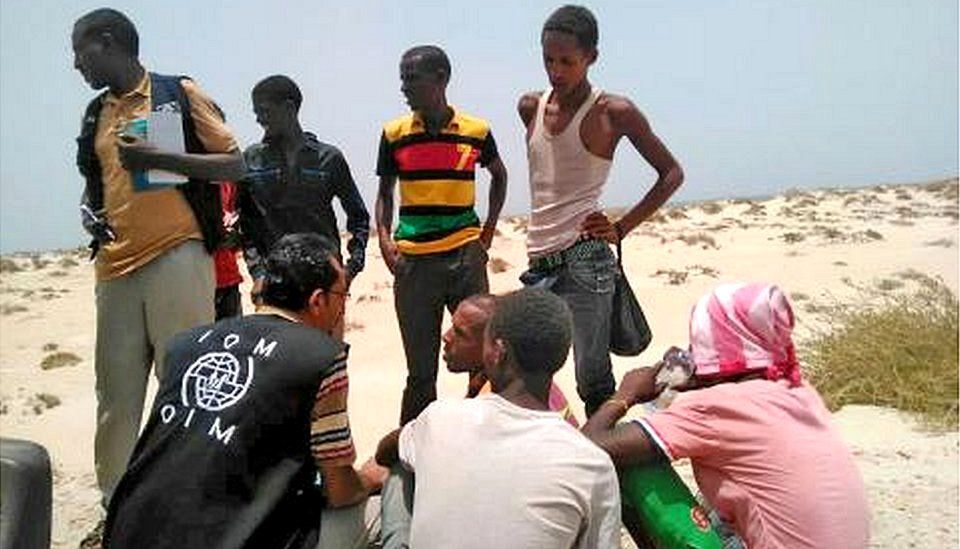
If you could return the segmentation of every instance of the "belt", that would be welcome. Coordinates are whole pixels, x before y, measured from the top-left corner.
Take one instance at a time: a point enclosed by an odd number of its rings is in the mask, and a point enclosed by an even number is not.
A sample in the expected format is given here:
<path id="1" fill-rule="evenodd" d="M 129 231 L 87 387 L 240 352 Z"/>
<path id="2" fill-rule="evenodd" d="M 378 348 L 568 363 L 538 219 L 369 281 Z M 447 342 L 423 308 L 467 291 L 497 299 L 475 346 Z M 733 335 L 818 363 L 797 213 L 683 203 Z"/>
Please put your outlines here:
<path id="1" fill-rule="evenodd" d="M 599 238 L 587 237 L 579 240 L 572 245 L 565 249 L 554 253 L 539 257 L 530 259 L 528 265 L 530 270 L 539 271 L 548 271 L 553 270 L 569 262 L 583 259 L 589 256 L 594 252 L 598 250 L 608 248 L 607 242 Z"/>

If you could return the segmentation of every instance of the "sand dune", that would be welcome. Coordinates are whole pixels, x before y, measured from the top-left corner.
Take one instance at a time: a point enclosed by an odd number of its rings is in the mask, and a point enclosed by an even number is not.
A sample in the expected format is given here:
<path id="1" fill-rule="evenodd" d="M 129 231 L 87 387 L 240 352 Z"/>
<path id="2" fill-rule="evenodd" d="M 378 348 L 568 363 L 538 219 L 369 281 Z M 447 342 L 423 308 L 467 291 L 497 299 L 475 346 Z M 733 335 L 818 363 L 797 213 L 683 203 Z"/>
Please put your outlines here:
<path id="1" fill-rule="evenodd" d="M 882 291 L 899 291 L 915 283 L 911 272 L 939 276 L 956 292 L 958 284 L 958 234 L 957 179 L 934 184 L 794 192 L 766 200 L 721 200 L 666 208 L 624 240 L 624 266 L 655 332 L 652 347 L 639 359 L 614 358 L 617 377 L 631 367 L 656 360 L 669 345 L 686 343 L 687 314 L 695 299 L 715 284 L 727 281 L 757 280 L 777 282 L 794 298 L 800 338 L 816 324 L 817 303 L 853 297 L 855 284 L 873 284 Z M 92 270 L 81 251 L 15 254 L 0 259 L 0 424 L 3 436 L 33 439 L 47 446 L 54 460 L 54 547 L 73 547 L 98 517 L 92 458 L 95 400 L 93 389 L 94 296 Z M 909 416 L 890 410 L 859 406 L 846 408 L 835 415 L 856 456 L 868 486 L 873 515 L 873 547 L 955 547 L 958 543 L 958 434 L 931 434 L 920 431 Z M 354 283 L 346 319 L 351 348 L 351 422 L 361 460 L 372 452 L 380 436 L 396 425 L 405 371 L 403 353 L 393 309 L 391 277 L 383 265 L 375 241 L 368 248 L 368 267 Z M 491 250 L 490 279 L 494 293 L 517 288 L 525 265 L 526 218 L 501 221 L 500 234 Z M 438 384 L 442 398 L 459 398 L 466 380 L 442 371 Z M 572 366 L 566 365 L 556 379 L 569 395 L 575 395 Z"/>

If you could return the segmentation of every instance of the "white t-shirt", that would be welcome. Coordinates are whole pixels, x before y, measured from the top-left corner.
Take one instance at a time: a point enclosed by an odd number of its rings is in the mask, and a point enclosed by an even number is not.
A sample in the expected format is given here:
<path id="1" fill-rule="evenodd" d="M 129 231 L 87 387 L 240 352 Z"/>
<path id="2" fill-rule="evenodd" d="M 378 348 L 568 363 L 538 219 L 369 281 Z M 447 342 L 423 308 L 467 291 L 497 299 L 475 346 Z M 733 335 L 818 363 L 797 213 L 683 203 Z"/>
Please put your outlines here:
<path id="1" fill-rule="evenodd" d="M 417 475 L 410 538 L 410 547 L 506 548 L 595 548 L 618 547 L 620 538 L 620 497 L 616 473 L 610 457 L 554 412 L 536 411 L 519 407 L 492 393 L 472 399 L 434 402 L 400 432 L 399 455 L 403 464 Z"/>

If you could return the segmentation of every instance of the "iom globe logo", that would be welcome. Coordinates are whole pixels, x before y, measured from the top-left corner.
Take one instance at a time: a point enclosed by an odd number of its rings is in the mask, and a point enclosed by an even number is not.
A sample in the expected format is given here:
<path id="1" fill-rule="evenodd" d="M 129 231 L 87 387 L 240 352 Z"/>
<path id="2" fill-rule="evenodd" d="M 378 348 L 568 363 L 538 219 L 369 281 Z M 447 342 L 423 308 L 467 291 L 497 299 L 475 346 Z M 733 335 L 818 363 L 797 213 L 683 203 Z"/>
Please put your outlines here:
<path id="1" fill-rule="evenodd" d="M 226 352 L 210 352 L 199 357 L 187 370 L 182 379 L 181 395 L 184 406 L 194 405 L 202 409 L 215 412 L 223 410 L 235 404 L 245 395 L 253 379 L 253 358 L 248 356 L 247 364 L 242 364 L 233 354 Z"/>

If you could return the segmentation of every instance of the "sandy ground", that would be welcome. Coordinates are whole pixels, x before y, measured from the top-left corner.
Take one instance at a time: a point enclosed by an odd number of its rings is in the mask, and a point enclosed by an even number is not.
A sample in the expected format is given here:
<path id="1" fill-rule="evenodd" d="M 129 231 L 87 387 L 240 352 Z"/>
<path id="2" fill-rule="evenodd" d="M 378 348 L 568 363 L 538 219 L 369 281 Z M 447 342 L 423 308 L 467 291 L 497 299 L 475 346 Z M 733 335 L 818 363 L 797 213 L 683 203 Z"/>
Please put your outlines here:
<path id="1" fill-rule="evenodd" d="M 957 180 L 935 185 L 881 186 L 868 189 L 796 192 L 763 201 L 730 200 L 671 207 L 640 227 L 625 240 L 625 268 L 655 332 L 652 347 L 637 359 L 614 358 L 617 378 L 630 367 L 654 362 L 669 345 L 686 343 L 687 314 L 697 297 L 719 282 L 751 280 L 777 282 L 793 297 L 800 338 L 814 325 L 818 305 L 854 298 L 853 283 L 895 291 L 910 287 L 912 271 L 940 277 L 956 292 L 958 284 Z M 25 253 L 4 257 L 0 282 L 0 430 L 3 436 L 35 440 L 49 448 L 54 464 L 54 547 L 73 547 L 98 518 L 92 455 L 95 405 L 93 366 L 94 318 L 93 272 L 80 252 Z M 926 433 L 907 415 L 888 409 L 852 406 L 837 412 L 836 419 L 855 455 L 867 485 L 872 508 L 873 547 L 956 547 L 958 543 L 958 433 Z M 403 354 L 392 303 L 392 282 L 373 240 L 368 250 L 368 267 L 354 284 L 347 314 L 348 338 L 352 344 L 350 412 L 355 439 L 361 460 L 372 452 L 379 437 L 396 425 L 405 371 Z M 491 252 L 491 286 L 495 293 L 517 288 L 525 263 L 525 219 L 504 220 Z M 442 398 L 460 398 L 466 380 L 442 371 L 438 387 Z M 568 363 L 558 375 L 557 381 L 570 396 L 575 395 L 572 367 Z"/>

